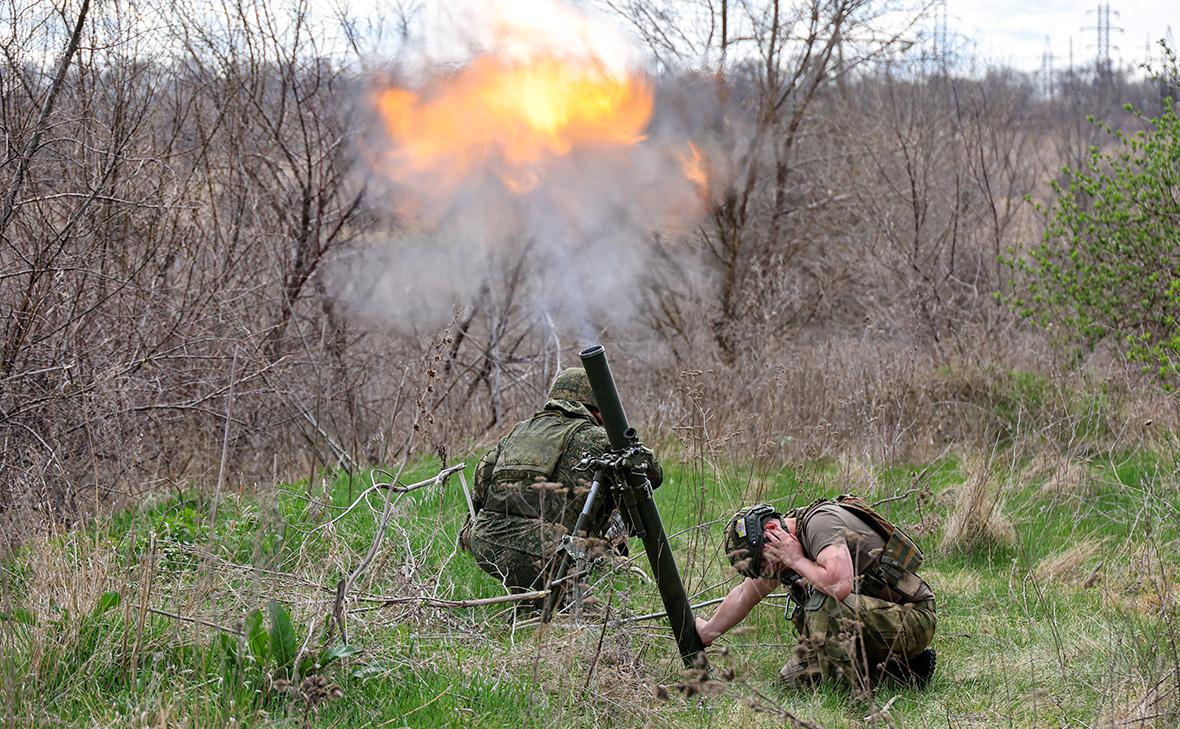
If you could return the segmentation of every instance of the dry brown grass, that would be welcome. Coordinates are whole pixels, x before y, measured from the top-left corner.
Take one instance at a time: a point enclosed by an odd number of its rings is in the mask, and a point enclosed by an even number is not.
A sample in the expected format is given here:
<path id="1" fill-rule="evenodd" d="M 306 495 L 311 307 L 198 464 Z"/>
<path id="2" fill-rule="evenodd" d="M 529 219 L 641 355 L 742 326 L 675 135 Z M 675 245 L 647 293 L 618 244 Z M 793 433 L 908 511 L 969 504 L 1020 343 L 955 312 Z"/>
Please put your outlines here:
<path id="1" fill-rule="evenodd" d="M 117 578 L 117 553 L 112 549 L 94 549 L 89 539 L 81 532 L 71 532 L 63 538 L 39 537 L 23 546 L 23 562 L 27 569 L 27 592 L 23 606 L 40 615 L 50 614 L 54 608 L 69 618 L 56 621 L 40 620 L 32 624 L 29 636 L 29 675 L 38 675 L 42 670 L 54 671 L 52 646 L 73 644 L 78 641 L 84 626 L 83 617 L 91 611 L 104 593 L 112 589 Z M 4 603 L 0 601 L 0 609 L 5 609 Z"/>
<path id="2" fill-rule="evenodd" d="M 1052 581 L 1061 582 L 1083 580 L 1094 571 L 1094 559 L 1100 552 L 1102 544 L 1099 540 L 1087 538 L 1080 541 L 1065 551 L 1044 557 L 1034 569 L 1034 576 L 1041 581 Z"/>
<path id="3" fill-rule="evenodd" d="M 1084 497 L 1090 494 L 1095 483 L 1091 473 L 1091 463 L 1088 459 L 1082 460 L 1061 459 L 1047 460 L 1040 459 L 1034 461 L 1027 470 L 1030 476 L 1036 477 L 1043 476 L 1045 480 L 1039 490 L 1039 494 L 1047 498 L 1056 499 L 1072 497 Z"/>
<path id="4" fill-rule="evenodd" d="M 1177 694 L 1177 686 L 1169 675 L 1152 685 L 1144 685 L 1142 681 L 1126 684 L 1111 691 L 1112 706 L 1103 714 L 1098 724 L 1102 729 L 1170 729 L 1176 726 L 1177 717 L 1180 716 L 1180 698 Z"/>
<path id="5" fill-rule="evenodd" d="M 995 482 L 992 460 L 986 459 L 967 459 L 963 468 L 966 478 L 956 492 L 953 510 L 947 522 L 940 547 L 947 551 L 969 551 L 978 548 L 1015 543 L 1016 533 L 1013 523 L 1002 513 L 1002 488 Z"/>

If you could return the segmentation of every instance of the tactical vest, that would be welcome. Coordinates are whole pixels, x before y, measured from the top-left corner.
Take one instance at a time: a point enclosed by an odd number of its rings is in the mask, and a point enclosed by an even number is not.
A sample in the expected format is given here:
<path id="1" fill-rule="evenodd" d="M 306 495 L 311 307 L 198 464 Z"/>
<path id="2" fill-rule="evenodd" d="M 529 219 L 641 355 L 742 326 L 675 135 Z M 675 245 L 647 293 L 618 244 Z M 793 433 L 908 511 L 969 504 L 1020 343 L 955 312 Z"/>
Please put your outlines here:
<path id="1" fill-rule="evenodd" d="M 862 593 L 898 603 L 912 602 L 925 583 L 916 574 L 924 559 L 923 553 L 914 541 L 901 529 L 884 517 L 862 498 L 851 494 L 844 494 L 833 500 L 820 498 L 804 509 L 796 522 L 796 530 L 801 542 L 809 519 L 820 506 L 835 503 L 853 514 L 875 531 L 885 543 L 881 551 L 862 572 Z"/>
<path id="2" fill-rule="evenodd" d="M 556 412 L 546 411 L 516 425 L 501 447 L 493 469 L 483 510 L 530 519 L 543 519 L 550 522 L 561 523 L 568 521 L 567 528 L 573 527 L 569 512 L 575 520 L 581 505 L 576 509 L 567 509 L 575 484 L 564 484 L 562 488 L 538 487 L 537 484 L 552 482 L 557 465 L 577 431 L 592 424 L 589 420 L 568 417 Z"/>

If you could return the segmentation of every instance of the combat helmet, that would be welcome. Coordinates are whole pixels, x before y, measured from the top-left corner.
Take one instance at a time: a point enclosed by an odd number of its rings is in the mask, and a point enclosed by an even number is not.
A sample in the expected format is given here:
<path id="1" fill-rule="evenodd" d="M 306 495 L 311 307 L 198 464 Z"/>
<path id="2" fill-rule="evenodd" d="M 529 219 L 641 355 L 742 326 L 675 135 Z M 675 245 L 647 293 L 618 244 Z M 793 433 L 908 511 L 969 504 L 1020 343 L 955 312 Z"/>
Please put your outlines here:
<path id="1" fill-rule="evenodd" d="M 597 409 L 597 403 L 586 372 L 583 368 L 577 367 L 575 368 L 567 368 L 558 373 L 552 384 L 548 395 L 549 399 L 559 399 L 579 402 Z"/>
<path id="2" fill-rule="evenodd" d="M 738 510 L 727 526 L 725 532 L 725 551 L 733 567 L 742 575 L 753 578 L 770 578 L 777 577 L 776 571 L 764 560 L 762 553 L 765 542 L 765 526 L 769 521 L 777 519 L 782 524 L 782 515 L 768 504 L 758 504 Z"/>

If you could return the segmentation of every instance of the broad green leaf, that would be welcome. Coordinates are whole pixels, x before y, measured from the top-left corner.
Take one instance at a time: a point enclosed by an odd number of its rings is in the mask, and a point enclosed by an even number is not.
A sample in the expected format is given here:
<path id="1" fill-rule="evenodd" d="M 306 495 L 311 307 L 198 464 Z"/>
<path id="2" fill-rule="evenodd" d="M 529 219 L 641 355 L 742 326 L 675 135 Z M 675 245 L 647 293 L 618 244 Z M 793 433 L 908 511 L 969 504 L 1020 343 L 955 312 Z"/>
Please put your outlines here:
<path id="1" fill-rule="evenodd" d="M 111 609 L 119 605 L 121 598 L 119 592 L 107 591 L 100 597 L 94 610 L 92 616 L 97 617 L 105 613 Z"/>
<path id="2" fill-rule="evenodd" d="M 359 650 L 353 646 L 344 644 L 339 644 L 324 651 L 320 661 L 321 666 L 327 666 L 333 661 L 343 658 L 350 657 L 359 653 Z"/>
<path id="3" fill-rule="evenodd" d="M 260 666 L 266 664 L 270 656 L 270 638 L 263 624 L 263 618 L 260 610 L 256 609 L 247 615 L 244 626 L 247 641 L 252 655 Z"/>
<path id="4" fill-rule="evenodd" d="M 285 607 L 276 601 L 271 600 L 268 605 L 271 625 L 270 632 L 271 653 L 277 666 L 280 670 L 289 669 L 293 666 L 298 648 L 298 638 L 288 611 Z"/>

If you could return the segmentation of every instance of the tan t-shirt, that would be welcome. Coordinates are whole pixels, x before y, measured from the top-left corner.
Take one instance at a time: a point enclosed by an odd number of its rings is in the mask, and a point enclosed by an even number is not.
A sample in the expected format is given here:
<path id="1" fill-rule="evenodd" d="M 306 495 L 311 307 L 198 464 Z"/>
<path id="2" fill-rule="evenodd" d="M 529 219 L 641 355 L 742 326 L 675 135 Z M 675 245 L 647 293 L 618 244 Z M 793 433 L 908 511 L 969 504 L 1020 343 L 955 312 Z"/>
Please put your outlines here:
<path id="1" fill-rule="evenodd" d="M 808 517 L 800 541 L 806 556 L 813 560 L 825 548 L 834 544 L 846 543 L 851 555 L 855 574 L 858 578 L 863 575 L 883 549 L 885 542 L 873 528 L 850 511 L 834 503 L 817 506 Z M 929 587 L 923 582 L 921 589 L 913 599 L 917 602 L 934 596 Z M 859 579 L 853 590 L 859 592 Z"/>

